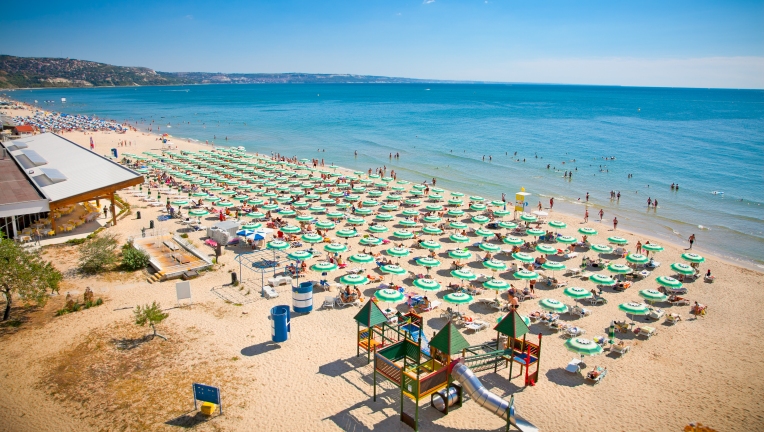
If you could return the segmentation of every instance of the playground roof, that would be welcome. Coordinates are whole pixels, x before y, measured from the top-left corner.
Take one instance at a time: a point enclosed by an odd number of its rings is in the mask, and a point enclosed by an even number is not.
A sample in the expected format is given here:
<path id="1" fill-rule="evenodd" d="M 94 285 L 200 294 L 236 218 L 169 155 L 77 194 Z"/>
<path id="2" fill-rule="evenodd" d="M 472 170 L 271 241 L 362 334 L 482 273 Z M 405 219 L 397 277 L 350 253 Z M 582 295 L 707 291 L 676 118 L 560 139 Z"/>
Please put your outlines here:
<path id="1" fill-rule="evenodd" d="M 518 338 L 528 333 L 529 329 L 521 317 L 516 311 L 511 311 L 493 328 L 498 332 L 512 338 Z"/>
<path id="2" fill-rule="evenodd" d="M 450 320 L 433 338 L 430 342 L 430 347 L 432 347 L 443 353 L 451 355 L 460 353 L 465 348 L 469 347 L 469 344 L 453 323 Z"/>
<path id="3" fill-rule="evenodd" d="M 361 309 L 354 318 L 358 323 L 366 327 L 372 327 L 387 322 L 388 318 L 383 313 L 379 307 L 370 299 Z"/>

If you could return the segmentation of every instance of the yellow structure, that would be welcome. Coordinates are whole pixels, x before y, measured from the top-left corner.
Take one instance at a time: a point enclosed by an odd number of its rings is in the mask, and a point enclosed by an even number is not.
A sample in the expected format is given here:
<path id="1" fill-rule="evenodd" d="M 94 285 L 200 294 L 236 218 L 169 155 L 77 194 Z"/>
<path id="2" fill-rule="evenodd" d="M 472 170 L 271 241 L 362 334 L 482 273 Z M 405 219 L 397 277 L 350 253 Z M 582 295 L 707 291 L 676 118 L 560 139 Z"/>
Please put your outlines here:
<path id="1" fill-rule="evenodd" d="M 515 210 L 515 212 L 523 212 L 525 207 L 525 203 L 526 197 L 530 196 L 532 194 L 525 192 L 525 188 L 521 188 L 521 191 L 516 193 Z"/>
<path id="2" fill-rule="evenodd" d="M 208 416 L 210 416 L 214 414 L 218 408 L 216 404 L 208 402 L 204 402 L 201 406 L 200 411 L 203 415 Z"/>

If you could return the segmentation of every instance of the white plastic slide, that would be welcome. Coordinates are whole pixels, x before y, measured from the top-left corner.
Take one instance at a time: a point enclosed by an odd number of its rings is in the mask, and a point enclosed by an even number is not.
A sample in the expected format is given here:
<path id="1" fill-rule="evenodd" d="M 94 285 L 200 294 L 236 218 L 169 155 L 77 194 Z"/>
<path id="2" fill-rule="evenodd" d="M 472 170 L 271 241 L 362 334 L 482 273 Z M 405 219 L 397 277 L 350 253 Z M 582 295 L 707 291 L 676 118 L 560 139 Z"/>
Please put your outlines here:
<path id="1" fill-rule="evenodd" d="M 518 416 L 514 412 L 514 407 L 510 407 L 510 403 L 488 390 L 468 367 L 459 361 L 453 368 L 451 374 L 463 387 L 467 394 L 477 403 L 495 415 L 500 417 L 506 421 L 508 414 L 510 423 L 521 431 L 526 432 L 537 432 L 538 428 Z"/>

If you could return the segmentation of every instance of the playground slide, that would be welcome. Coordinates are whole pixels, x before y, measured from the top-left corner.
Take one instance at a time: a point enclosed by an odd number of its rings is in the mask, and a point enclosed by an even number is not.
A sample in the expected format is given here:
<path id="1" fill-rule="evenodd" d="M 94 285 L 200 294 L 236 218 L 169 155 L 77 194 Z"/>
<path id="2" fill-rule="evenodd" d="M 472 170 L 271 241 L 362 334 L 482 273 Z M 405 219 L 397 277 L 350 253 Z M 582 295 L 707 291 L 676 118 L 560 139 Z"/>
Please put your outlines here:
<path id="1" fill-rule="evenodd" d="M 538 428 L 518 416 L 514 414 L 514 407 L 510 407 L 510 403 L 491 392 L 486 388 L 472 371 L 467 366 L 458 361 L 453 368 L 451 374 L 463 387 L 466 393 L 478 404 L 506 421 L 508 414 L 511 418 L 509 420 L 511 424 L 523 432 L 537 432 Z"/>
<path id="2" fill-rule="evenodd" d="M 418 326 L 410 324 L 405 325 L 401 326 L 401 330 L 411 334 L 411 339 L 417 341 L 419 337 L 420 332 L 420 328 Z M 430 355 L 429 342 L 424 332 L 422 332 L 421 335 L 422 339 L 421 346 L 421 351 L 425 354 L 429 356 Z"/>

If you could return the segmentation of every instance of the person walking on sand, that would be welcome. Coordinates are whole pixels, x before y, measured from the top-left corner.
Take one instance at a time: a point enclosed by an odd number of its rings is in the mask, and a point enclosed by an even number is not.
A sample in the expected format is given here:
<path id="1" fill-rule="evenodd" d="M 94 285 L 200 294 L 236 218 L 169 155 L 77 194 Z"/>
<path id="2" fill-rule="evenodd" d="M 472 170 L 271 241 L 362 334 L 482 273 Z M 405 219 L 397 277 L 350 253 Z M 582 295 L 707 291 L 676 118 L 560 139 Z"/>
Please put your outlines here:
<path id="1" fill-rule="evenodd" d="M 554 198 L 550 198 L 550 210 L 552 210 L 554 203 Z"/>
<path id="2" fill-rule="evenodd" d="M 642 252 L 642 245 L 641 241 L 638 240 L 637 244 L 636 245 L 636 252 L 637 254 L 641 254 Z"/>
<path id="3" fill-rule="evenodd" d="M 690 244 L 689 250 L 690 248 L 691 250 L 695 241 L 695 234 L 692 234 L 688 239 L 688 240 Z"/>
<path id="4" fill-rule="evenodd" d="M 589 214 L 588 209 L 586 209 L 585 212 L 584 219 L 584 223 L 587 223 L 588 222 Z"/>
<path id="5" fill-rule="evenodd" d="M 618 221 L 616 216 L 613 220 L 613 228 L 614 232 L 617 228 Z"/>
<path id="6" fill-rule="evenodd" d="M 600 221 L 601 223 L 604 219 L 604 209 L 601 209 L 599 212 Z"/>

